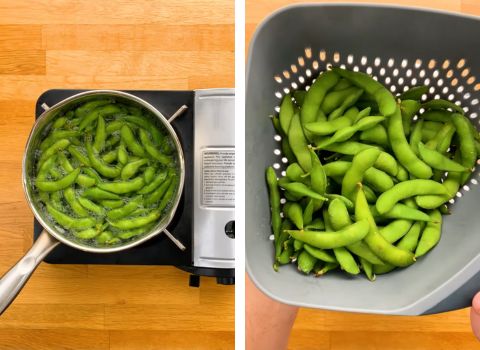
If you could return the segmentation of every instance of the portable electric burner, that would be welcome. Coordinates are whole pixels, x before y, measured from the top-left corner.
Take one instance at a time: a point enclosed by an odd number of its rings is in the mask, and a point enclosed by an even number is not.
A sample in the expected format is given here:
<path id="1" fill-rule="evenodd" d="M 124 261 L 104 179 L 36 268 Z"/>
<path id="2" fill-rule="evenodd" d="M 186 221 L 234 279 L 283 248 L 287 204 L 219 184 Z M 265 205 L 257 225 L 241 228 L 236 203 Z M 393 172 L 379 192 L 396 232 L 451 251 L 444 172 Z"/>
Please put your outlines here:
<path id="1" fill-rule="evenodd" d="M 165 235 L 159 235 L 140 245 L 124 251 L 105 254 L 97 254 L 85 252 L 60 244 L 45 258 L 46 262 L 54 264 L 107 264 L 130 265 L 172 265 L 191 273 L 190 286 L 199 286 L 199 276 L 217 277 L 217 282 L 221 284 L 234 284 L 234 252 L 235 224 L 234 220 L 235 200 L 234 176 L 235 171 L 234 120 L 234 89 L 209 89 L 192 91 L 125 91 L 150 103 L 168 119 L 174 114 L 184 112 L 176 118 L 172 118 L 171 123 L 177 134 L 184 150 L 185 164 L 185 182 L 182 196 L 174 218 L 167 230 L 187 248 L 183 251 Z M 36 105 L 36 118 L 47 108 L 83 90 L 49 90 L 40 96 Z M 37 239 L 42 229 L 36 220 L 34 226 L 34 238 Z"/>

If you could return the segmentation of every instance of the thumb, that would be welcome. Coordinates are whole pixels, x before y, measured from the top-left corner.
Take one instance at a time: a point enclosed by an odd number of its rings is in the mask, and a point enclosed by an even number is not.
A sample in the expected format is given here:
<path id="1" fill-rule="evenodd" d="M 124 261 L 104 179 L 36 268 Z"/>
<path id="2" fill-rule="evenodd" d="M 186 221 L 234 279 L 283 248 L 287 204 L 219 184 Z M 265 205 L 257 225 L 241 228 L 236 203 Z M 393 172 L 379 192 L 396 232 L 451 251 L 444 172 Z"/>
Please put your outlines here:
<path id="1" fill-rule="evenodd" d="M 475 336 L 480 340 L 480 292 L 478 292 L 474 297 L 472 301 L 472 305 L 470 313 L 470 317 L 472 330 Z"/>

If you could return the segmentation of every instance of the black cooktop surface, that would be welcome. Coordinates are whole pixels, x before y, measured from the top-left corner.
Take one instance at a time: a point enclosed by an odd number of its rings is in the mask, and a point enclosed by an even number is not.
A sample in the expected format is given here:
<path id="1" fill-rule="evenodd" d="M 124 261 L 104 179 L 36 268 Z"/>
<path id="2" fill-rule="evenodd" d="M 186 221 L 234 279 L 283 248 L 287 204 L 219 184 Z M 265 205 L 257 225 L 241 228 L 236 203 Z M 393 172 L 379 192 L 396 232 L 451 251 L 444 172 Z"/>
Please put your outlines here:
<path id="1" fill-rule="evenodd" d="M 182 105 L 188 106 L 186 112 L 173 121 L 172 125 L 176 132 L 182 145 L 185 159 L 185 183 L 182 196 L 174 218 L 168 227 L 169 231 L 188 248 L 184 251 L 179 250 L 163 233 L 154 237 L 140 245 L 121 252 L 102 254 L 88 253 L 60 244 L 44 259 L 47 263 L 60 264 L 104 264 L 163 265 L 188 266 L 192 264 L 192 230 L 193 210 L 192 206 L 193 196 L 193 140 L 194 96 L 193 91 L 148 91 L 144 90 L 132 91 L 124 91 L 137 96 L 154 105 L 167 119 Z M 51 106 L 70 96 L 78 93 L 84 90 L 48 90 L 39 97 L 36 106 L 36 119 L 45 111 L 40 106 L 44 103 Z M 38 237 L 42 229 L 40 224 L 35 220 L 34 225 L 34 240 Z"/>

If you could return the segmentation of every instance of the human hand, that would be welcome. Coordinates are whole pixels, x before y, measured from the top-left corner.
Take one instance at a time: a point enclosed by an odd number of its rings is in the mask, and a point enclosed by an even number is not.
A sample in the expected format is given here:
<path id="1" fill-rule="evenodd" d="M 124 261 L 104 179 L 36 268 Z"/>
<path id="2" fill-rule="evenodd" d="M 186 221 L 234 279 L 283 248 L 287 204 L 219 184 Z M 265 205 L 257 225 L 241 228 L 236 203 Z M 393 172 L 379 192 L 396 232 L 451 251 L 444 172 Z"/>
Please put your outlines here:
<path id="1" fill-rule="evenodd" d="M 249 350 L 282 350 L 287 348 L 289 336 L 298 311 L 298 307 L 296 307 L 280 303 L 271 299 L 257 289 L 247 274 L 246 277 L 246 348 Z"/>
<path id="2" fill-rule="evenodd" d="M 472 330 L 475 336 L 480 340 L 480 292 L 478 292 L 474 297 L 472 301 L 472 305 L 470 313 L 471 324 Z"/>

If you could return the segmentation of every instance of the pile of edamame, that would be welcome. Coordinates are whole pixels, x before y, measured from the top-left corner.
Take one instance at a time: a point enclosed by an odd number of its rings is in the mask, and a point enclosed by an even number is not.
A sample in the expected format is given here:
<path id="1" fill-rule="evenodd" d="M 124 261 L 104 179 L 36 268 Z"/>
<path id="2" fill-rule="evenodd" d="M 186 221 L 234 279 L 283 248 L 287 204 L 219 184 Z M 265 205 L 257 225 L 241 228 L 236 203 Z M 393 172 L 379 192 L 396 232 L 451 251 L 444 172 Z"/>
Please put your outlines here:
<path id="1" fill-rule="evenodd" d="M 416 86 L 397 96 L 393 96 L 387 88 L 367 74 L 338 68 L 333 68 L 320 74 L 307 91 L 298 90 L 286 95 L 281 104 L 278 116 L 273 117 L 274 128 L 281 137 L 282 153 L 289 161 L 285 176 L 278 180 L 273 167 L 267 168 L 266 175 L 271 207 L 271 221 L 275 250 L 274 270 L 293 261 L 304 274 L 322 275 L 331 270 L 340 269 L 351 275 L 358 275 L 362 270 L 369 280 L 374 280 L 376 275 L 390 272 L 396 268 L 409 266 L 432 249 L 440 240 L 443 214 L 450 214 L 446 204 L 468 179 L 475 166 L 480 149 L 480 136 L 460 106 L 447 100 L 437 99 L 422 102 L 422 98 L 428 91 L 428 86 Z"/>
<path id="2" fill-rule="evenodd" d="M 111 99 L 102 98 L 85 102 L 57 117 L 50 124 L 40 144 L 36 159 L 36 176 L 33 180 L 36 192 L 46 214 L 66 236 L 86 241 L 93 245 L 103 246 L 118 244 L 149 231 L 159 220 L 164 212 L 168 210 L 178 188 L 179 180 L 178 162 L 174 144 L 167 132 L 155 122 L 148 113 L 139 108 L 123 104 Z"/>

